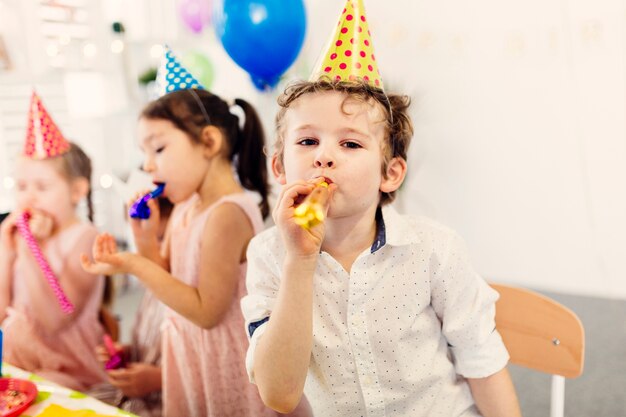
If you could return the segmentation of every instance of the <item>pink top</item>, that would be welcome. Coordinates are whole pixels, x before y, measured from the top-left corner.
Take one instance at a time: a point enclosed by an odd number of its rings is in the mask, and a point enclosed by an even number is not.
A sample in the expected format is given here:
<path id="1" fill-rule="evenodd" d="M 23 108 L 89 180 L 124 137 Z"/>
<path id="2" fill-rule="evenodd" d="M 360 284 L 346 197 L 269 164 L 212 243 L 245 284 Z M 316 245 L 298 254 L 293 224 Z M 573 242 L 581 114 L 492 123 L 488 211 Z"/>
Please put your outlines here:
<path id="1" fill-rule="evenodd" d="M 73 389 L 84 390 L 93 384 L 105 380 L 106 376 L 95 356 L 95 347 L 101 343 L 103 330 L 98 318 L 103 292 L 104 280 L 100 277 L 93 277 L 97 282 L 90 293 L 83 295 L 87 300 L 84 307 L 69 324 L 52 334 L 43 328 L 40 318 L 34 315 L 31 307 L 33 302 L 26 283 L 30 279 L 41 280 L 43 286 L 48 286 L 33 256 L 19 254 L 14 266 L 12 305 L 7 308 L 7 316 L 1 326 L 4 333 L 4 360 L 16 366 Z M 61 274 L 69 257 L 78 257 L 81 252 L 90 253 L 92 244 L 97 234 L 96 228 L 88 223 L 76 223 L 47 240 L 42 250 L 51 267 L 58 277 L 62 286 L 64 281 Z M 51 290 L 50 299 L 45 308 L 46 317 L 60 320 L 67 320 Z"/>
<path id="2" fill-rule="evenodd" d="M 217 326 L 207 330 L 201 328 L 168 308 L 162 330 L 163 408 L 165 417 L 184 416 L 227 416 L 232 417 L 249 416 L 253 417 L 274 416 L 278 414 L 263 405 L 256 387 L 248 381 L 245 368 L 245 356 L 248 345 L 243 318 L 240 308 L 240 300 L 245 293 L 245 281 L 246 263 L 240 265 L 239 281 L 236 295 L 229 309 Z M 208 217 L 214 208 L 221 204 L 230 203 L 238 205 L 246 214 L 256 234 L 262 230 L 263 223 L 257 204 L 249 194 L 242 193 L 225 196 L 186 223 L 183 220 L 198 197 L 193 197 L 176 207 L 173 213 L 170 241 L 171 274 L 191 286 L 198 286 L 200 248 L 203 229 Z"/>

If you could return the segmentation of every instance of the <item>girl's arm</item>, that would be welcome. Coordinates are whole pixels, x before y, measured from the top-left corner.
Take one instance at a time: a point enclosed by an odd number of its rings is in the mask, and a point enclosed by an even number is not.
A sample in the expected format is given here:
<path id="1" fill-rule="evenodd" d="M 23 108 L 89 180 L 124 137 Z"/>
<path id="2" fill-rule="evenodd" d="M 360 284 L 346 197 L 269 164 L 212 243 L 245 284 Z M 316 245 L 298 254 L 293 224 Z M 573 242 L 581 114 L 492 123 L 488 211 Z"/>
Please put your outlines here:
<path id="1" fill-rule="evenodd" d="M 142 273 L 140 266 L 130 273 L 136 274 L 149 289 L 164 303 L 200 327 L 208 329 L 217 325 L 235 300 L 240 277 L 240 264 L 245 261 L 245 253 L 248 243 L 254 234 L 253 228 L 247 216 L 239 206 L 231 203 L 226 203 L 215 207 L 207 219 L 202 234 L 199 261 L 199 275 L 197 288 L 186 284 L 167 273 L 153 271 L 154 276 L 147 272 Z"/>
<path id="2" fill-rule="evenodd" d="M 139 255 L 126 252 L 118 253 L 113 238 L 105 234 L 98 236 L 93 251 L 95 263 L 91 263 L 86 256 L 82 256 L 83 268 L 93 273 L 108 274 L 123 272 L 137 276 L 150 291 L 162 302 L 189 320 L 203 328 L 210 328 L 218 324 L 223 316 L 234 301 L 239 279 L 240 265 L 245 259 L 245 252 L 247 245 L 253 234 L 252 226 L 244 212 L 237 205 L 227 203 L 216 207 L 208 218 L 203 231 L 199 260 L 200 264 L 199 269 L 198 287 L 190 286 L 174 277 L 159 265 L 151 260 Z"/>
<path id="3" fill-rule="evenodd" d="M 11 305 L 12 299 L 11 295 L 12 293 L 12 271 L 15 258 L 6 253 L 0 248 L 0 324 L 6 317 L 6 309 Z"/>
<path id="4" fill-rule="evenodd" d="M 498 372 L 485 378 L 468 378 L 467 380 L 471 389 L 475 402 L 481 414 L 485 417 L 521 417 L 521 413 L 518 401 L 513 384 L 510 378 L 507 368 L 504 368 Z"/>
<path id="5" fill-rule="evenodd" d="M 13 266 L 17 255 L 16 248 L 16 236 L 17 232 L 15 224 L 19 215 L 16 211 L 7 216 L 0 226 L 0 324 L 6 317 L 6 309 L 12 304 L 12 299 Z"/>
<path id="6" fill-rule="evenodd" d="M 20 242 L 22 253 L 31 261 L 27 264 L 30 269 L 27 273 L 26 283 L 32 303 L 28 308 L 48 334 L 52 334 L 62 329 L 78 317 L 95 292 L 100 288 L 101 283 L 96 280 L 93 274 L 84 271 L 81 267 L 78 254 L 88 250 L 92 245 L 97 233 L 95 229 L 82 235 L 75 246 L 69 251 L 71 255 L 64 260 L 62 270 L 56 272 L 61 286 L 75 308 L 74 313 L 66 314 L 61 311 L 60 307 L 52 310 L 56 313 L 51 313 L 50 305 L 58 306 L 56 297 L 32 254 L 23 241 Z"/>

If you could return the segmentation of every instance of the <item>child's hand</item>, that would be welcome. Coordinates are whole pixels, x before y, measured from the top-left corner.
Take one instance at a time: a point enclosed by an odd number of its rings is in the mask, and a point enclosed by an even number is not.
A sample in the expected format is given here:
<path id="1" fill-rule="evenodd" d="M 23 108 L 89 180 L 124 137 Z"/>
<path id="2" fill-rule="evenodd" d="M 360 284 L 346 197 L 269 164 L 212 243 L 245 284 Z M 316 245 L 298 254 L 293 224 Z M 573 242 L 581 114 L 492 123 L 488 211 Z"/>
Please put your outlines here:
<path id="1" fill-rule="evenodd" d="M 111 357 L 105 345 L 98 345 L 95 349 L 96 357 L 98 361 L 104 369 L 106 363 L 108 362 Z M 124 353 L 124 355 L 128 355 L 129 351 L 129 345 L 123 345 L 118 343 L 114 343 L 115 350 L 122 350 Z"/>
<path id="2" fill-rule="evenodd" d="M 323 179 L 319 178 L 314 181 L 305 182 L 299 181 L 287 185 L 282 189 L 276 206 L 273 213 L 273 218 L 281 233 L 288 253 L 300 257 L 317 256 L 321 247 L 325 232 L 325 226 L 323 222 L 309 229 L 306 229 L 295 223 L 294 208 L 303 201 Z M 326 195 L 326 201 L 321 202 L 324 209 L 327 213 L 332 193 L 337 186 L 331 184 L 328 189 L 328 192 L 324 191 L 322 195 Z"/>
<path id="3" fill-rule="evenodd" d="M 107 363 L 111 358 L 108 350 L 105 345 L 98 345 L 94 350 L 96 353 L 96 358 L 100 364 L 104 368 Z M 130 356 L 130 345 L 123 345 L 120 343 L 114 342 L 113 345 L 116 351 L 122 351 L 125 359 Z"/>
<path id="4" fill-rule="evenodd" d="M 128 368 L 107 371 L 109 378 L 109 382 L 114 386 L 121 390 L 126 397 L 143 397 L 155 391 L 160 391 L 162 386 L 161 377 L 161 367 L 139 362 L 128 363 Z"/>
<path id="5" fill-rule="evenodd" d="M 40 242 L 44 241 L 52 235 L 54 230 L 54 220 L 51 216 L 44 212 L 39 210 L 29 210 L 30 214 L 30 218 L 28 222 L 31 231 L 34 237 Z"/>
<path id="6" fill-rule="evenodd" d="M 11 259 L 15 258 L 17 251 L 17 241 L 16 243 L 17 228 L 16 224 L 22 213 L 15 211 L 6 217 L 0 226 L 0 251 Z"/>
<path id="7" fill-rule="evenodd" d="M 18 241 L 16 240 L 17 230 L 16 224 L 24 213 L 21 211 L 14 211 L 3 221 L 0 227 L 0 249 L 10 257 L 14 257 L 18 249 Z M 54 220 L 50 215 L 38 210 L 29 210 L 30 214 L 29 227 L 34 237 L 40 242 L 48 238 L 53 234 L 54 226 Z"/>
<path id="8" fill-rule="evenodd" d="M 133 260 L 134 254 L 127 252 L 118 252 L 115 240 L 110 234 L 104 233 L 97 236 L 92 249 L 93 263 L 85 253 L 81 254 L 81 265 L 84 270 L 95 275 L 113 275 L 119 273 L 126 273 L 130 270 Z"/>
<path id="9" fill-rule="evenodd" d="M 108 351 L 104 345 L 100 345 L 96 346 L 95 351 L 96 357 L 98 361 L 102 366 L 103 369 L 105 365 L 110 358 Z"/>
<path id="10" fill-rule="evenodd" d="M 157 199 L 152 198 L 147 201 L 148 208 L 150 209 L 150 217 L 147 219 L 129 218 L 129 220 L 137 249 L 139 253 L 145 256 L 151 253 L 156 247 L 157 253 L 159 249 L 158 235 L 160 219 L 160 212 Z M 150 192 L 150 190 L 146 190 L 141 192 L 136 193 L 134 197 L 128 202 L 128 207 L 130 207 L 138 200 Z"/>

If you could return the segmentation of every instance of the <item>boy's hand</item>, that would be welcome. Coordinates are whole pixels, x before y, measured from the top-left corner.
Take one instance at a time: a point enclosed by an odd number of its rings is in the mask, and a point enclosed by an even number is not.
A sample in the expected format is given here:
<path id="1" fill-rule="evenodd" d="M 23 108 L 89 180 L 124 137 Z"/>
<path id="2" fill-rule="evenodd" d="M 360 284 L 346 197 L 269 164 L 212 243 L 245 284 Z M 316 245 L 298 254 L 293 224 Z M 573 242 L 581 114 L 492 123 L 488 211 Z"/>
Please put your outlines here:
<path id="1" fill-rule="evenodd" d="M 129 220 L 137 249 L 138 253 L 145 256 L 156 248 L 157 253 L 159 250 L 159 246 L 158 235 L 160 219 L 160 212 L 158 203 L 155 198 L 152 198 L 147 201 L 148 208 L 150 209 L 150 217 L 147 219 L 129 218 Z M 136 193 L 134 197 L 129 201 L 127 207 L 131 207 L 136 201 L 150 192 L 150 190 L 146 190 L 141 192 Z"/>
<path id="2" fill-rule="evenodd" d="M 81 265 L 84 270 L 95 275 L 113 275 L 119 273 L 128 273 L 136 255 L 128 252 L 118 252 L 115 240 L 110 234 L 104 233 L 97 236 L 93 246 L 92 254 L 94 262 L 91 261 L 85 253 L 81 254 Z"/>
<path id="3" fill-rule="evenodd" d="M 152 392 L 161 390 L 161 368 L 153 365 L 138 362 L 128 363 L 128 368 L 107 371 L 109 378 L 109 382 L 123 392 L 126 397 L 142 397 Z"/>
<path id="4" fill-rule="evenodd" d="M 313 190 L 322 179 L 319 179 L 311 182 L 299 181 L 287 185 L 282 189 L 276 206 L 273 212 L 273 218 L 280 231 L 288 253 L 297 257 L 304 257 L 317 256 L 319 252 L 324 238 L 325 230 L 325 224 L 323 222 L 309 229 L 305 229 L 296 223 L 294 213 L 295 209 Z M 327 197 L 325 201 L 319 201 L 327 214 L 328 209 L 332 193 L 335 188 L 334 183 L 325 191 L 321 195 Z"/>

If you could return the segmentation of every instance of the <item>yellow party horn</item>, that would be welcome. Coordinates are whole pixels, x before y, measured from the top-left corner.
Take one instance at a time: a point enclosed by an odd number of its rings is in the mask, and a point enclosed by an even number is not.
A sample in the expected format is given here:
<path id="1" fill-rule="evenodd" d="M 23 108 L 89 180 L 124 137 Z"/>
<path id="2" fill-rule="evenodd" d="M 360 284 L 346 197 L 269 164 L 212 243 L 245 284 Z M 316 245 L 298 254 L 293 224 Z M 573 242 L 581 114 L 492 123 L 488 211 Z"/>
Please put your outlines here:
<path id="1" fill-rule="evenodd" d="M 325 180 L 316 186 L 313 190 L 299 206 L 295 208 L 294 215 L 296 223 L 305 229 L 309 229 L 324 221 L 325 217 L 324 206 L 328 197 L 328 187 L 329 185 Z"/>

